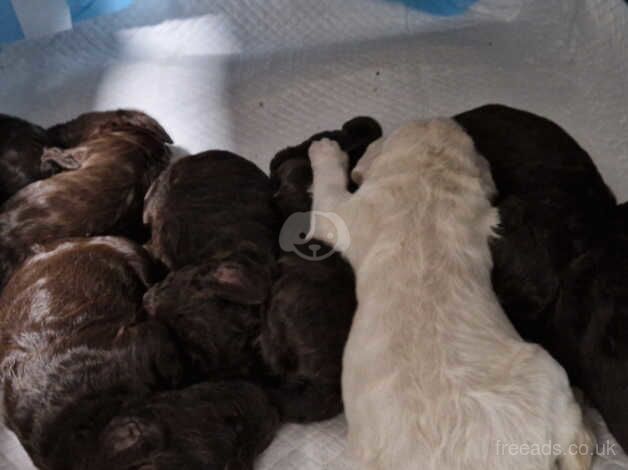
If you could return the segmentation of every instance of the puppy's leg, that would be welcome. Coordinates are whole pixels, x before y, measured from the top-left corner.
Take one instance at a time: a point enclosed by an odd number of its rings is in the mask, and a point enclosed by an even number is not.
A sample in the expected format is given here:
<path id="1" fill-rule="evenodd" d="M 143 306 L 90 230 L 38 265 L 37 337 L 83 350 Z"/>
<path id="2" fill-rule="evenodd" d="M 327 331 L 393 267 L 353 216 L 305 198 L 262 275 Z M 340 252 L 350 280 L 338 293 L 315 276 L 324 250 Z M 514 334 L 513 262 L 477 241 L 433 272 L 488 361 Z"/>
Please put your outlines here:
<path id="1" fill-rule="evenodd" d="M 338 206 L 350 197 L 349 191 L 347 190 L 348 166 L 349 159 L 347 154 L 342 151 L 338 143 L 329 139 L 324 139 L 312 143 L 309 149 L 309 155 L 313 174 L 312 197 L 313 201 L 312 206 L 312 211 L 330 212 L 334 211 Z"/>

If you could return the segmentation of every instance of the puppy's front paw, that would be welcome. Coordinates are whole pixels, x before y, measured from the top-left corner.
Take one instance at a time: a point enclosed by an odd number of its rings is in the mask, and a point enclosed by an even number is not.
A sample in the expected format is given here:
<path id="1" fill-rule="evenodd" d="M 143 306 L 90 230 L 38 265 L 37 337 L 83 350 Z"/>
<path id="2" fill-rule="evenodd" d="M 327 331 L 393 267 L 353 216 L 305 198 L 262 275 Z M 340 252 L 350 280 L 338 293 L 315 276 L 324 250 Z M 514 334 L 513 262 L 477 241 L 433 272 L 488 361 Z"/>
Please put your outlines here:
<path id="1" fill-rule="evenodd" d="M 309 155 L 312 166 L 325 165 L 334 162 L 338 162 L 346 171 L 348 168 L 348 155 L 344 152 L 336 141 L 325 138 L 311 143 L 309 150 Z"/>

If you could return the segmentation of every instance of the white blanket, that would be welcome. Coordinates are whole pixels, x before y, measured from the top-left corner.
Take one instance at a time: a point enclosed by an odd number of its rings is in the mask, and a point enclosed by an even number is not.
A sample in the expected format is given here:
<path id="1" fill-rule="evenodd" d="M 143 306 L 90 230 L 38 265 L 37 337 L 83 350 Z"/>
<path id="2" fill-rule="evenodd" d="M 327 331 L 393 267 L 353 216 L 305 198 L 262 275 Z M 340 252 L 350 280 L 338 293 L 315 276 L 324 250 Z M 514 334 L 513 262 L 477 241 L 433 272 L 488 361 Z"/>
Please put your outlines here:
<path id="1" fill-rule="evenodd" d="M 477 0 L 464 15 L 439 17 L 405 6 L 401 0 L 139 0 L 127 11 L 79 24 L 75 29 L 52 37 L 0 48 L 0 112 L 15 114 L 47 126 L 89 110 L 119 107 L 139 107 L 158 118 L 179 144 L 191 152 L 223 147 L 249 157 L 265 169 L 276 150 L 299 142 L 318 130 L 336 128 L 351 116 L 368 114 L 378 119 L 387 131 L 410 118 L 449 115 L 489 102 L 499 102 L 535 111 L 560 123 L 589 151 L 620 200 L 628 196 L 628 6 L 621 0 Z M 257 466 L 265 470 L 360 469 L 345 456 L 345 421 L 339 418 L 310 426 L 285 426 Z M 8 432 L 0 430 L 0 470 L 30 469 L 22 450 Z M 598 459 L 597 468 L 628 468 L 628 459 Z"/>

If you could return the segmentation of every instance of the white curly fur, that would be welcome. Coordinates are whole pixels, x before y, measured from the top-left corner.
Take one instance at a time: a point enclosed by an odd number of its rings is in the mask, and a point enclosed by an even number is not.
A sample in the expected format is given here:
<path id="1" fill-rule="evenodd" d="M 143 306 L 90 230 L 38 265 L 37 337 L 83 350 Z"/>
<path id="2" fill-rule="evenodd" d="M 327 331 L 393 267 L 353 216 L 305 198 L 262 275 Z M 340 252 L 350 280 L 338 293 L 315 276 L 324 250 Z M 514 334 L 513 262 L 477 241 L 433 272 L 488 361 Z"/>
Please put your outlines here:
<path id="1" fill-rule="evenodd" d="M 326 139 L 312 144 L 309 151 L 314 174 L 313 210 L 338 213 L 349 229 L 352 243 L 344 253 L 356 272 L 359 305 L 344 354 L 342 385 L 352 449 L 368 470 L 496 470 L 589 469 L 591 457 L 575 452 L 571 444 L 585 444 L 592 453 L 592 441 L 563 369 L 541 348 L 523 341 L 505 316 L 492 289 L 489 242 L 499 216 L 488 200 L 494 188 L 487 161 L 476 152 L 469 136 L 450 119 L 408 123 L 369 151 L 379 153 L 359 169 L 362 186 L 353 196 L 345 190 L 347 157 L 336 144 Z M 526 453 L 525 447 L 513 450 L 509 445 L 541 446 L 550 443 L 560 447 L 568 455 L 515 455 Z M 321 222 L 315 224 L 314 237 L 331 231 Z"/>

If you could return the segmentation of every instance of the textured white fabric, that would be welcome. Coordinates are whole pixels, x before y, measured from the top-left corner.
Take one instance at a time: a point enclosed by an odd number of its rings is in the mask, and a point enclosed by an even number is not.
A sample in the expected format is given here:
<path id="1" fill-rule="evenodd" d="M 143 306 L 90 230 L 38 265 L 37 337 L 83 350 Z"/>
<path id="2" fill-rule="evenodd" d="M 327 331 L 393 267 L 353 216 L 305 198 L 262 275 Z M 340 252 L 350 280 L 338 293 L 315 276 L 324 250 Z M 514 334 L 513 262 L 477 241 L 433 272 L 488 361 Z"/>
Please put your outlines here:
<path id="1" fill-rule="evenodd" d="M 14 44 L 0 49 L 0 112 L 15 114 L 47 126 L 89 110 L 128 106 L 144 109 L 162 122 L 178 144 L 193 152 L 218 147 L 236 151 L 267 169 L 271 157 L 280 147 L 299 142 L 318 130 L 338 127 L 344 120 L 359 114 L 373 115 L 389 130 L 412 118 L 449 115 L 489 102 L 499 102 L 532 110 L 560 122 L 591 154 L 608 182 L 622 201 L 628 194 L 628 8 L 622 0 L 478 0 L 465 15 L 445 18 L 432 16 L 406 7 L 396 0 L 137 0 L 133 7 L 117 14 L 85 22 L 54 37 Z M 359 470 L 345 458 L 345 420 L 338 419 L 309 426 L 285 426 L 257 466 L 265 470 Z M 4 430 L 0 434 L 0 470 L 29 469 L 19 444 Z M 598 469 L 628 469 L 626 457 L 597 462 Z"/>

